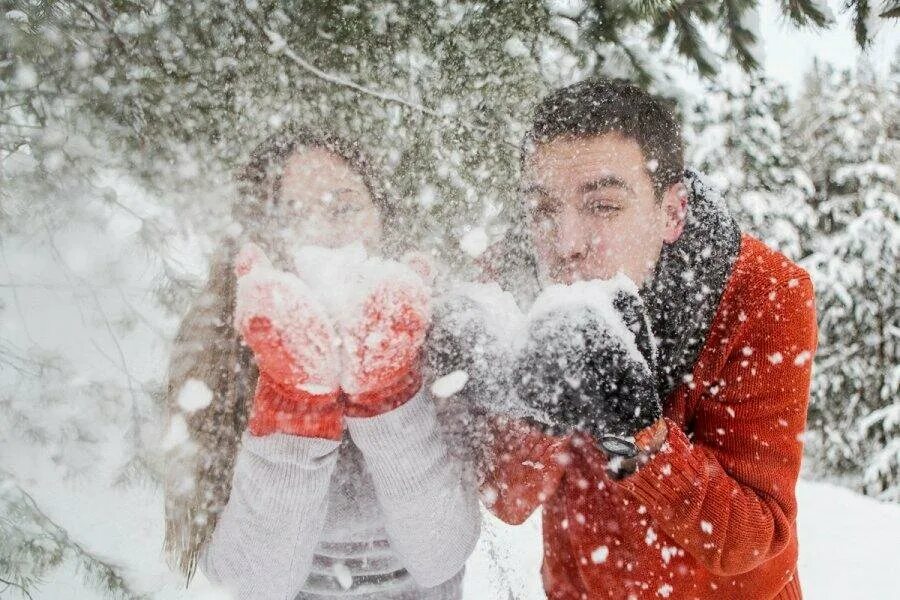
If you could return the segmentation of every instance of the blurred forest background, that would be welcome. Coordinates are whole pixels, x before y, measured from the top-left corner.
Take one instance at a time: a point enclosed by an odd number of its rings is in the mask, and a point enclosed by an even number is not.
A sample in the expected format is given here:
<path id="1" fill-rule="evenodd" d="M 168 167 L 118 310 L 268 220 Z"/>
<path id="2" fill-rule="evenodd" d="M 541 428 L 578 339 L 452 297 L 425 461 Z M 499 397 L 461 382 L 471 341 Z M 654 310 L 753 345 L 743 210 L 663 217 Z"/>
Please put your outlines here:
<path id="1" fill-rule="evenodd" d="M 807 436 L 806 478 L 825 478 L 889 502 L 900 502 L 900 311 L 898 307 L 900 236 L 900 54 L 885 78 L 864 62 L 849 71 L 816 62 L 796 95 L 764 76 L 757 1 L 747 0 L 550 1 L 478 2 L 448 0 L 245 2 L 154 0 L 2 0 L 0 15 L 0 580 L 24 595 L 52 570 L 73 564 L 99 591 L 123 598 L 142 597 L 162 571 L 122 574 L 116 561 L 135 562 L 148 550 L 121 544 L 94 551 L 78 541 L 96 533 L 104 502 L 162 513 L 157 494 L 167 440 L 159 398 L 173 329 L 205 277 L 205 260 L 230 224 L 231 171 L 258 141 L 287 122 L 326 122 L 339 134 L 362 141 L 403 206 L 404 224 L 417 244 L 464 271 L 485 244 L 503 235 L 515 206 L 519 143 L 534 103 L 550 89 L 595 74 L 630 78 L 672 101 L 684 119 L 689 164 L 712 177 L 745 227 L 811 271 L 817 294 L 820 334 Z M 864 49 L 878 28 L 900 16 L 898 2 L 846 1 L 857 43 Z M 836 17 L 820 0 L 780 0 L 784 18 L 799 28 L 830 27 Z M 81 525 L 61 526 L 64 514 L 85 510 Z M 79 487 L 91 501 L 71 500 Z"/>

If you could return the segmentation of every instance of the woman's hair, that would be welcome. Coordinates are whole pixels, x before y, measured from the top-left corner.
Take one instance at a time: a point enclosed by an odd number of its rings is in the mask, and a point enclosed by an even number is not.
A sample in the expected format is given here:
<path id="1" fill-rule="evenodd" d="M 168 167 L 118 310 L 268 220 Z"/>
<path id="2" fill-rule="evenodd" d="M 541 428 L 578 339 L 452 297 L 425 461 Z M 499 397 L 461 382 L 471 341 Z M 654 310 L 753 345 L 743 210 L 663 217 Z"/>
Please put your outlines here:
<path id="1" fill-rule="evenodd" d="M 242 343 L 233 325 L 236 279 L 232 266 L 239 242 L 226 236 L 212 259 L 207 283 L 180 324 L 174 343 L 166 391 L 166 408 L 170 427 L 182 418 L 189 434 L 188 441 L 168 451 L 166 458 L 165 496 L 165 551 L 170 565 L 183 573 L 189 583 L 196 569 L 201 549 L 208 540 L 230 495 L 234 464 L 240 438 L 245 428 L 258 373 L 251 351 Z M 322 148 L 341 157 L 361 174 L 384 223 L 391 223 L 394 215 L 363 154 L 357 145 L 329 134 L 290 126 L 265 140 L 254 149 L 249 160 L 236 174 L 238 197 L 232 209 L 234 220 L 242 227 L 242 238 L 254 241 L 269 250 L 265 234 L 266 215 L 278 215 L 281 176 L 286 161 L 293 152 L 305 148 Z M 177 401 L 184 385 L 192 380 L 198 380 L 212 391 L 212 401 L 207 407 L 191 412 L 182 411 Z"/>
<path id="2" fill-rule="evenodd" d="M 369 160 L 357 144 L 324 131 L 317 131 L 307 127 L 288 126 L 265 140 L 252 151 L 248 160 L 237 172 L 235 177 L 240 200 L 232 207 L 233 218 L 245 229 L 247 236 L 257 242 L 265 243 L 265 230 L 260 231 L 259 227 L 267 223 L 266 217 L 274 215 L 277 219 L 283 209 L 281 194 L 281 181 L 286 161 L 295 151 L 312 148 L 320 148 L 344 159 L 352 169 L 361 175 L 374 205 L 379 212 L 383 223 L 391 224 L 396 216 L 396 206 L 389 202 L 382 181 L 374 176 Z"/>

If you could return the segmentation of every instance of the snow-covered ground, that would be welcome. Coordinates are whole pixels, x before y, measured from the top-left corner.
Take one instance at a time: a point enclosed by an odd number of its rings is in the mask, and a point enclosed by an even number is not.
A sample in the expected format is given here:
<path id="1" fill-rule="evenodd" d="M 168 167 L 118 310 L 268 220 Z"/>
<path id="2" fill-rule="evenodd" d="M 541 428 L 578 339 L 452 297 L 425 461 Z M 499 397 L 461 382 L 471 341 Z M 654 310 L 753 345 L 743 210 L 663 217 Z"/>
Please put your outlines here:
<path id="1" fill-rule="evenodd" d="M 900 506 L 883 504 L 830 484 L 802 481 L 799 487 L 801 551 L 800 575 L 806 597 L 812 600 L 838 598 L 889 598 L 896 592 L 896 544 L 900 537 Z M 107 491 L 101 498 L 88 486 L 62 486 L 43 486 L 38 498 L 59 509 L 51 515 L 88 548 L 104 556 L 112 557 L 125 568 L 134 587 L 157 600 L 192 599 L 212 600 L 222 598 L 200 580 L 188 591 L 182 590 L 176 577 L 169 573 L 162 559 L 162 503 L 159 495 L 148 489 Z M 539 519 L 535 518 L 518 527 L 508 527 L 490 517 L 476 552 L 468 563 L 464 597 L 468 600 L 505 599 L 511 597 L 528 600 L 544 598 L 539 577 L 540 556 Z M 103 597 L 83 584 L 70 567 L 59 569 L 32 597 L 36 599 L 98 599 Z"/>

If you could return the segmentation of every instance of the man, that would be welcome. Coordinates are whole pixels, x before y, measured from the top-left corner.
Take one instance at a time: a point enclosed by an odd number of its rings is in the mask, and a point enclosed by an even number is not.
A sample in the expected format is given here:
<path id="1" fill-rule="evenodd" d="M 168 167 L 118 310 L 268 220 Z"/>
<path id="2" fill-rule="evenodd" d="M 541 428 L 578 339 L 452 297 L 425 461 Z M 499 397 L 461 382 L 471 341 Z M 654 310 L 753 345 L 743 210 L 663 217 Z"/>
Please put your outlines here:
<path id="1" fill-rule="evenodd" d="M 512 381 L 523 401 L 550 416 L 549 427 L 512 419 L 502 420 L 484 490 L 492 511 L 508 523 L 520 523 L 542 505 L 544 546 L 543 581 L 549 599 L 688 598 L 793 599 L 802 597 L 798 580 L 795 488 L 801 459 L 812 359 L 817 343 L 813 287 L 806 272 L 779 253 L 739 230 L 722 203 L 693 173 L 684 171 L 679 123 L 661 103 L 642 90 L 626 82 L 595 79 L 558 90 L 540 103 L 523 155 L 523 194 L 540 275 L 546 284 L 610 278 L 621 271 L 639 286 L 640 295 L 619 306 L 627 323 L 640 325 L 631 313 L 647 311 L 657 349 L 642 349 L 646 361 L 633 361 L 601 313 L 560 321 L 558 338 L 570 339 L 574 322 L 584 355 L 575 360 L 555 355 L 557 345 L 533 331 L 518 356 Z"/>

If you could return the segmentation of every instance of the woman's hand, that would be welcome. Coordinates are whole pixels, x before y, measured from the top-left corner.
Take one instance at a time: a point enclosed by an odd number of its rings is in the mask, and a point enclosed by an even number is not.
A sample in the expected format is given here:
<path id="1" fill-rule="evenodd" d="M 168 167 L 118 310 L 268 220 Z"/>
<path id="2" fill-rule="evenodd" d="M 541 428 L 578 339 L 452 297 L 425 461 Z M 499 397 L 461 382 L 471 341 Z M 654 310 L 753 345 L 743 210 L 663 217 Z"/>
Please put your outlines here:
<path id="1" fill-rule="evenodd" d="M 370 277 L 370 287 L 356 309 L 341 326 L 342 371 L 341 384 L 347 396 L 346 415 L 353 417 L 370 417 L 387 412 L 409 400 L 421 387 L 421 368 L 422 350 L 430 321 L 430 289 L 423 279 L 422 269 L 376 259 L 370 262 L 373 272 L 384 267 L 383 276 Z"/>
<path id="2" fill-rule="evenodd" d="M 235 326 L 254 353 L 260 373 L 248 426 L 255 436 L 279 432 L 310 437 L 340 439 L 343 429 L 339 382 L 340 364 L 336 348 L 337 338 L 325 311 L 314 298 L 310 290 L 297 276 L 275 269 L 262 250 L 257 245 L 247 244 L 240 251 L 235 262 L 237 281 Z"/>

